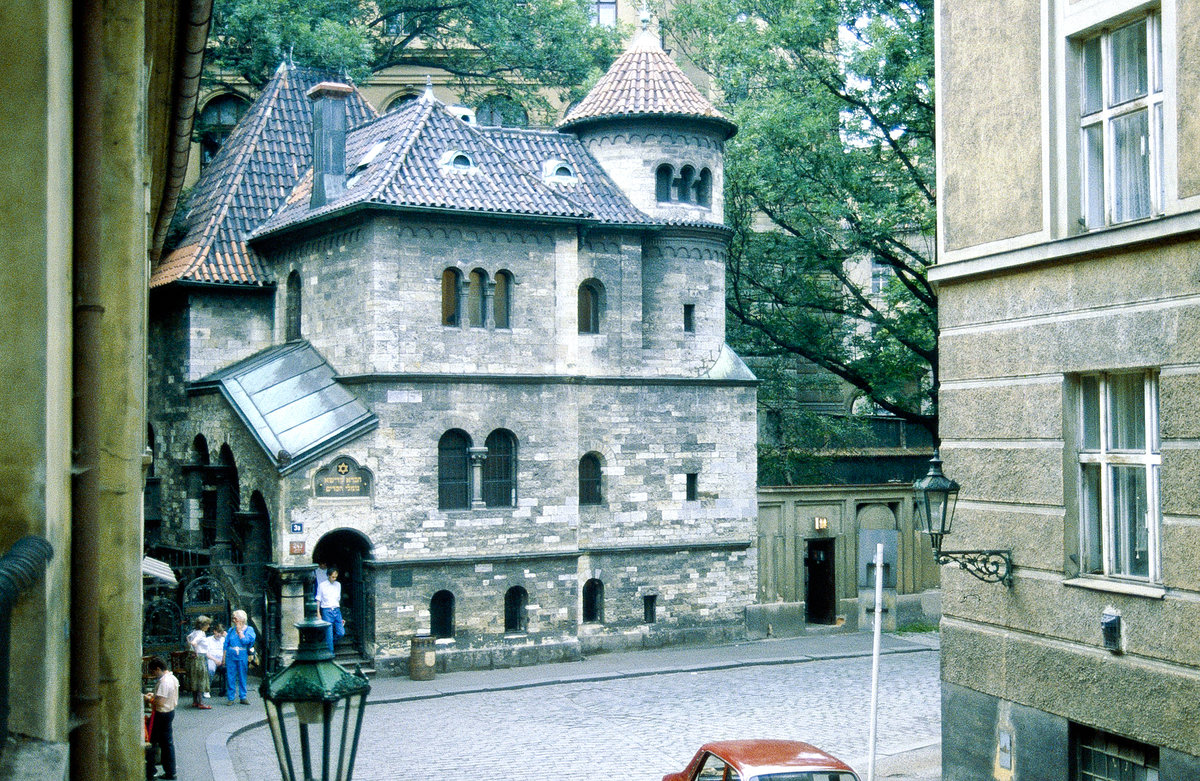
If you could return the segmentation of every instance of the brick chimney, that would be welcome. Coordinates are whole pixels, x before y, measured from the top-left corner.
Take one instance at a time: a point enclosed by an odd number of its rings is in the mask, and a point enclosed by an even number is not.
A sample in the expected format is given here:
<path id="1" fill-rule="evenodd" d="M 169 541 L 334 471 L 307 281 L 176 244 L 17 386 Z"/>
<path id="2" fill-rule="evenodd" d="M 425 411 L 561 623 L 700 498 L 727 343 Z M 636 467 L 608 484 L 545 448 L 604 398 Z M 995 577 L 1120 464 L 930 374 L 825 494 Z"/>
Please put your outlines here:
<path id="1" fill-rule="evenodd" d="M 337 198 L 345 190 L 346 97 L 353 92 L 353 88 L 346 84 L 334 82 L 321 82 L 307 91 L 307 97 L 313 101 L 313 181 L 310 208 L 317 208 Z"/>

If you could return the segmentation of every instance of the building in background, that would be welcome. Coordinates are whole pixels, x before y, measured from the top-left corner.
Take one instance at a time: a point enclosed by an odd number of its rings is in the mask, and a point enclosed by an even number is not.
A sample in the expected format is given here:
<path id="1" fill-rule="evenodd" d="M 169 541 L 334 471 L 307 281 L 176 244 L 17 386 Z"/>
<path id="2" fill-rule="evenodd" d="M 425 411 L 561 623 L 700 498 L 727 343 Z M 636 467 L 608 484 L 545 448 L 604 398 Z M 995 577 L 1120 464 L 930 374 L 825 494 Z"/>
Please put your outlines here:
<path id="1" fill-rule="evenodd" d="M 285 64 L 235 128 L 198 183 L 186 236 L 155 270 L 151 285 L 151 401 L 158 516 L 146 532 L 157 553 L 251 612 L 278 658 L 295 643 L 289 632 L 318 562 L 341 569 L 347 631 L 339 652 L 385 667 L 406 661 L 412 636 L 432 633 L 442 669 L 498 666 L 577 657 L 580 651 L 742 636 L 755 591 L 755 378 L 724 342 L 723 143 L 735 130 L 662 50 L 656 35 L 645 30 L 555 131 L 480 126 L 437 99 L 433 90 L 378 118 L 356 90 L 315 72 Z"/>
<path id="2" fill-rule="evenodd" d="M 10 732 L 21 738 L 4 746 L 0 777 L 16 779 L 140 778 L 144 773 L 141 685 L 141 629 L 134 617 L 141 613 L 142 486 L 145 445 L 145 352 L 148 266 L 161 245 L 185 171 L 210 4 L 202 0 L 160 5 L 127 0 L 91 4 L 33 0 L 0 7 L 0 69 L 8 97 L 0 108 L 0 186 L 5 238 L 0 265 L 0 316 L 6 344 L 0 358 L 0 405 L 9 417 L 0 440 L 0 554 L 26 535 L 42 536 L 54 549 L 47 571 L 15 603 L 4 642 L 11 643 L 4 710 Z"/>
<path id="3" fill-rule="evenodd" d="M 943 778 L 948 779 L 1188 779 L 1200 777 L 1200 649 L 1194 627 L 1200 619 L 1200 501 L 1196 490 L 1200 442 L 1200 337 L 1200 92 L 1200 9 L 1186 2 L 969 2 L 946 0 L 939 15 L 938 91 L 940 264 L 930 273 L 940 292 L 942 453 L 947 474 L 962 485 L 950 548 L 1011 548 L 1016 567 L 1013 587 L 980 583 L 953 566 L 943 569 Z"/>

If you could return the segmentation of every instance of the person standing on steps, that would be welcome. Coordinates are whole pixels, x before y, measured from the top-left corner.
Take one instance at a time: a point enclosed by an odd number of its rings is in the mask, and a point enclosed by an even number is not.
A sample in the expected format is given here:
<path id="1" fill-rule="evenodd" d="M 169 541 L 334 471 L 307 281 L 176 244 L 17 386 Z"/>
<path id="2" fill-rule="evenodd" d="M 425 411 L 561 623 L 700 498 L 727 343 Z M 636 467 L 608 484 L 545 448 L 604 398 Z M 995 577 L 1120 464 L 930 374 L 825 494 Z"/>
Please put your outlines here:
<path id="1" fill-rule="evenodd" d="M 150 742 L 158 748 L 163 772 L 158 778 L 163 779 L 176 779 L 176 760 L 173 739 L 173 720 L 178 702 L 179 682 L 161 657 L 153 657 L 148 664 L 149 673 L 157 680 L 154 692 L 145 694 L 144 698 L 152 707 L 150 734 Z"/>
<path id="2" fill-rule="evenodd" d="M 232 705 L 236 700 L 243 704 L 249 704 L 247 697 L 247 674 L 250 657 L 253 653 L 256 639 L 255 630 L 249 626 L 246 611 L 237 609 L 232 615 L 233 627 L 226 633 L 225 646 L 225 660 L 227 684 L 227 704 Z"/>
<path id="3" fill-rule="evenodd" d="M 345 635 L 345 630 L 340 608 L 341 590 L 341 584 L 338 580 L 340 571 L 331 567 L 328 571 L 328 580 L 318 585 L 317 602 L 322 620 L 329 622 L 330 626 L 325 634 L 332 654 L 336 640 Z"/>

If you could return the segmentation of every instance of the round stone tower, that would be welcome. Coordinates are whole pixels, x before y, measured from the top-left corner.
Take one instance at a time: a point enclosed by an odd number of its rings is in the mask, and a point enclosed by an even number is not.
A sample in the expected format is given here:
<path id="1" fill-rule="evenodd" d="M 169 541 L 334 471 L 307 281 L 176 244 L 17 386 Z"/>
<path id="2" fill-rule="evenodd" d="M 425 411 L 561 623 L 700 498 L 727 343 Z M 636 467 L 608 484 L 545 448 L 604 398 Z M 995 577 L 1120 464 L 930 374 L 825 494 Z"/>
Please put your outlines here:
<path id="1" fill-rule="evenodd" d="M 650 216 L 670 222 L 694 222 L 723 224 L 723 149 L 725 141 L 735 133 L 737 128 L 706 99 L 660 45 L 657 35 L 644 28 L 584 99 L 558 124 L 561 130 L 574 133 L 632 202 Z"/>

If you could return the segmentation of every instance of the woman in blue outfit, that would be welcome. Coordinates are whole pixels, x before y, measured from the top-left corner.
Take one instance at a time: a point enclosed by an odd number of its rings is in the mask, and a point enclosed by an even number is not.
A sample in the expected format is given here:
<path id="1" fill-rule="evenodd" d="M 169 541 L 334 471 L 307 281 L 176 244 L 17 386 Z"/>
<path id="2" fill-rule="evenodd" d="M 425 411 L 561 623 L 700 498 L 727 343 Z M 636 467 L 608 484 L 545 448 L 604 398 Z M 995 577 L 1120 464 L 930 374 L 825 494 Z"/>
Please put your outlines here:
<path id="1" fill-rule="evenodd" d="M 232 705 L 236 699 L 242 704 L 249 704 L 247 697 L 247 676 L 249 660 L 254 651 L 256 636 L 255 630 L 247 624 L 247 613 L 242 610 L 237 610 L 232 613 L 233 625 L 226 635 L 225 642 L 225 660 L 227 683 L 227 704 Z"/>

